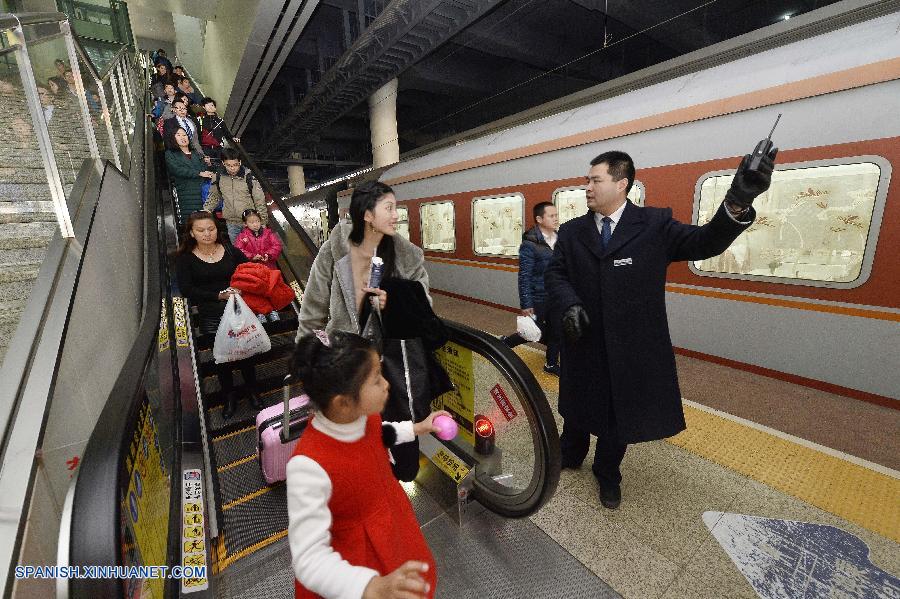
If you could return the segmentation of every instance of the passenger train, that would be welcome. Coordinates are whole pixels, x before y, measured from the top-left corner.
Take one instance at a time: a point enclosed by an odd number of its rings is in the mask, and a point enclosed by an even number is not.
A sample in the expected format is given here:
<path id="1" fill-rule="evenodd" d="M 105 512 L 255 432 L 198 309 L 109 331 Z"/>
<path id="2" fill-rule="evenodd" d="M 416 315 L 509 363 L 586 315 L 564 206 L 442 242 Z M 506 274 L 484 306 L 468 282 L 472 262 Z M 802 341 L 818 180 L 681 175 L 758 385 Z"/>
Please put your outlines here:
<path id="1" fill-rule="evenodd" d="M 891 407 L 900 397 L 900 191 L 891 171 L 900 161 L 900 18 L 896 13 L 835 30 L 803 35 L 777 47 L 738 45 L 706 55 L 706 65 L 682 58 L 581 93 L 573 107 L 558 109 L 558 103 L 528 112 L 538 117 L 408 158 L 380 173 L 379 178 L 394 188 L 401 207 L 400 232 L 422 247 L 434 292 L 517 312 L 517 252 L 523 231 L 533 226 L 532 207 L 549 200 L 559 207 L 561 222 L 586 212 L 583 183 L 591 159 L 605 150 L 624 150 L 633 157 L 638 173 L 629 198 L 637 205 L 670 207 L 679 221 L 704 224 L 715 212 L 741 159 L 768 133 L 777 114 L 783 115 L 772 139 L 780 149 L 771 190 L 756 200 L 757 220 L 725 253 L 713 259 L 670 265 L 666 287 L 669 323 L 676 352 Z"/>

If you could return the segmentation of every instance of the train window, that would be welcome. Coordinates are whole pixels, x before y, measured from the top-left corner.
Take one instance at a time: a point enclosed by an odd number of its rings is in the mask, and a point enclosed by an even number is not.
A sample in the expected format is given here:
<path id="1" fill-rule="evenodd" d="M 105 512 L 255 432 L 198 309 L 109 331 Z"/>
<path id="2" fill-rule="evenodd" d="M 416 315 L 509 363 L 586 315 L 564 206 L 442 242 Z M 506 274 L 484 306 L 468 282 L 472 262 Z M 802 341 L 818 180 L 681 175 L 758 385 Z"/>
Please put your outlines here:
<path id="1" fill-rule="evenodd" d="M 552 200 L 558 210 L 560 224 L 584 214 L 588 211 L 586 200 L 585 190 L 583 186 L 577 187 L 569 187 L 557 189 L 553 193 Z M 639 180 L 635 180 L 633 185 L 627 196 L 636 206 L 644 206 L 645 190 L 643 183 Z"/>
<path id="2" fill-rule="evenodd" d="M 421 204 L 420 209 L 420 218 L 422 233 L 422 246 L 424 250 L 455 252 L 455 220 L 454 203 L 450 201 Z"/>
<path id="3" fill-rule="evenodd" d="M 408 240 L 410 239 L 409 224 L 408 207 L 404 206 L 397 206 L 397 210 L 399 218 L 397 226 L 397 233 Z"/>
<path id="4" fill-rule="evenodd" d="M 313 241 L 320 246 L 328 237 L 330 232 L 328 226 L 328 215 L 327 208 L 324 201 L 319 201 L 290 207 L 291 212 Z"/>
<path id="5" fill-rule="evenodd" d="M 758 213 L 754 224 L 738 237 L 732 245 L 719 256 L 689 264 L 692 271 L 699 275 L 844 288 L 860 286 L 868 278 L 881 220 L 890 172 L 890 164 L 881 157 L 857 157 L 852 159 L 843 159 L 779 166 L 774 174 L 770 189 L 753 203 Z M 694 210 L 694 222 L 702 225 L 712 218 L 730 186 L 734 171 L 723 173 L 710 173 L 698 181 Z"/>
<path id="6" fill-rule="evenodd" d="M 472 203 L 473 232 L 472 237 L 474 253 L 480 255 L 517 256 L 522 237 L 523 214 L 525 199 L 521 193 L 514 193 L 501 196 L 475 198 Z"/>

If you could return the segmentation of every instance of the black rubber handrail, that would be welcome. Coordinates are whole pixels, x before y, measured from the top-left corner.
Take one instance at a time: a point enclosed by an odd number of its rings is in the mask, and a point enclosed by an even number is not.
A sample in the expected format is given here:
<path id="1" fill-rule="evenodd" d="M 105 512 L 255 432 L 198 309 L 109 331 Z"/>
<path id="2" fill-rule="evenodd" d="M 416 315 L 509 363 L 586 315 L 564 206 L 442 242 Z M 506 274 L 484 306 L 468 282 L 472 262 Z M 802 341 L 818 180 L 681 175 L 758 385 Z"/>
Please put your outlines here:
<path id="1" fill-rule="evenodd" d="M 144 385 L 157 345 L 161 308 L 158 205 L 152 163 L 146 168 L 148 157 L 153 157 L 153 135 L 147 119 L 144 132 L 145 187 L 144 220 L 146 267 L 146 304 L 136 339 L 95 426 L 84 452 L 74 493 L 70 535 L 69 566 L 122 566 L 122 543 L 120 491 L 124 485 L 124 469 L 139 411 L 145 394 Z M 98 597 L 119 597 L 125 593 L 121 580 L 108 578 L 79 579 L 69 580 L 69 596 L 78 599 L 92 599 Z"/>

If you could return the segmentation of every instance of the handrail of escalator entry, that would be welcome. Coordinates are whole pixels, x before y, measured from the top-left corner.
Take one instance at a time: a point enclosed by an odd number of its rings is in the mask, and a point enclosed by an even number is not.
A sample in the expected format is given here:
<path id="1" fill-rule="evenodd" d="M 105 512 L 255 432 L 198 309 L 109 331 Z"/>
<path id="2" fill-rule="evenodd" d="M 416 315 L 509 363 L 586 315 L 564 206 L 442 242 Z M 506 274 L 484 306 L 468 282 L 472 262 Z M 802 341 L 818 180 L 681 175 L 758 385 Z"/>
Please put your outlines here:
<path id="1" fill-rule="evenodd" d="M 531 412 L 534 429 L 531 433 L 537 435 L 539 443 L 535 458 L 534 470 L 539 479 L 536 484 L 529 486 L 529 493 L 501 497 L 480 486 L 477 477 L 475 483 L 476 499 L 494 512 L 507 517 L 525 517 L 535 512 L 554 495 L 559 482 L 561 467 L 561 456 L 558 432 L 553 413 L 541 387 L 530 370 L 512 350 L 493 336 L 487 333 L 450 320 L 442 319 L 450 334 L 450 341 L 455 342 L 482 355 L 496 367 L 517 387 L 525 409 Z"/>
<path id="2" fill-rule="evenodd" d="M 127 53 L 129 46 L 124 46 L 117 51 L 112 60 L 110 60 L 107 67 L 102 74 L 98 74 L 87 53 L 84 49 L 78 38 L 73 35 L 73 39 L 75 47 L 80 57 L 87 68 L 90 74 L 95 81 L 104 81 L 106 77 L 116 65 L 123 54 Z"/>
<path id="3" fill-rule="evenodd" d="M 131 424 L 135 423 L 142 400 L 145 377 L 153 355 L 157 350 L 157 340 L 161 311 L 158 205 L 155 201 L 155 182 L 152 162 L 147 166 L 147 158 L 153 156 L 153 137 L 149 119 L 145 119 L 144 137 L 145 190 L 144 219 L 146 270 L 146 303 L 138 334 L 87 444 L 79 470 L 74 495 L 70 537 L 69 566 L 121 566 L 121 503 L 118 496 L 124 464 L 131 442 Z M 120 580 L 111 578 L 77 579 L 69 579 L 69 598 L 122 597 L 123 588 Z"/>

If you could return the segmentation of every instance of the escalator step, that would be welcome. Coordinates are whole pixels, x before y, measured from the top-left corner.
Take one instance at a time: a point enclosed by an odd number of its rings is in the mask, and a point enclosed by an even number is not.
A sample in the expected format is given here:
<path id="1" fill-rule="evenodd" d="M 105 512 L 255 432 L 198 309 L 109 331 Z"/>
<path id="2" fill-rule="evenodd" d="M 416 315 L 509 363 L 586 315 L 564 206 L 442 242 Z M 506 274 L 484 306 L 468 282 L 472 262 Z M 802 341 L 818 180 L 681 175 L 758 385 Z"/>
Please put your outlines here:
<path id="1" fill-rule="evenodd" d="M 250 457 L 256 458 L 256 433 L 254 427 L 245 427 L 238 432 L 218 436 L 213 439 L 213 445 L 217 469 L 220 477 L 226 476 L 230 470 L 237 466 L 231 465 Z M 226 503 L 235 498 L 222 498 Z"/>
<path id="2" fill-rule="evenodd" d="M 281 344 L 277 346 L 273 344 L 273 346 L 271 350 L 262 354 L 258 354 L 248 359 L 249 363 L 255 365 L 258 369 L 268 363 L 277 360 L 285 361 L 289 358 L 293 347 L 290 345 Z M 198 362 L 198 368 L 201 378 L 214 376 L 217 366 L 212 358 L 212 350 L 201 353 L 201 358 Z"/>
<path id="3" fill-rule="evenodd" d="M 281 388 L 287 371 L 288 356 L 279 360 L 255 366 L 257 382 L 255 386 L 257 394 L 261 395 L 270 393 L 273 389 Z M 204 399 L 204 403 L 207 408 L 223 404 L 225 399 L 217 376 L 207 376 L 201 382 L 201 387 Z M 239 370 L 233 374 L 235 386 L 240 394 L 243 383 L 243 378 Z"/>
<path id="4" fill-rule="evenodd" d="M 256 415 L 260 411 L 253 408 L 247 401 L 243 401 L 238 404 L 236 411 L 226 422 L 222 416 L 222 410 L 221 405 L 207 409 L 207 427 L 211 435 L 216 436 L 255 424 Z M 281 379 L 275 381 L 278 385 L 267 392 L 259 394 L 265 407 L 283 402 L 283 397 Z M 291 398 L 302 394 L 302 387 L 298 384 L 293 384 L 289 391 Z"/>
<path id="5" fill-rule="evenodd" d="M 258 495 L 247 501 L 233 506 L 224 511 L 224 542 L 226 551 L 224 567 L 248 553 L 247 549 L 257 550 L 270 543 L 286 536 L 288 521 L 286 502 L 286 487 L 283 483 L 270 487 L 266 487 L 267 491 Z"/>

